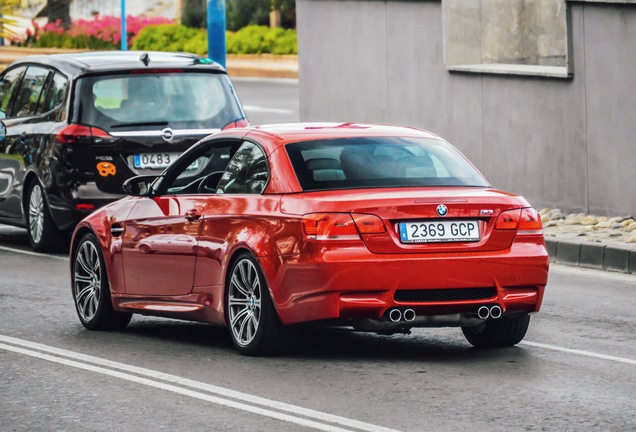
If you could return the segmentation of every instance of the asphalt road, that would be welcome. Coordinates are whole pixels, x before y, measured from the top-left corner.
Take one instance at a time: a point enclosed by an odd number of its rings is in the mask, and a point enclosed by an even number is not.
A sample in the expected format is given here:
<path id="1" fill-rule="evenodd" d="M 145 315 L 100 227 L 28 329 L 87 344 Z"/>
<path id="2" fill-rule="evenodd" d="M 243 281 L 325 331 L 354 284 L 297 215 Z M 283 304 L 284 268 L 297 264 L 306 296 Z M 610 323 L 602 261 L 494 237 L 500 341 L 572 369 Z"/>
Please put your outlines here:
<path id="1" fill-rule="evenodd" d="M 293 354 L 270 358 L 247 358 L 235 352 L 226 330 L 201 324 L 147 317 L 135 317 L 127 329 L 120 332 L 91 332 L 80 326 L 71 299 L 68 261 L 64 254 L 46 255 L 30 253 L 24 230 L 0 226 L 0 431 L 145 431 L 149 430 L 212 431 L 391 431 L 636 431 L 636 314 L 636 276 L 553 265 L 542 311 L 533 317 L 527 338 L 517 347 L 494 350 L 472 349 L 457 329 L 417 329 L 411 335 L 381 336 L 342 330 L 307 329 Z M 253 123 L 293 121 L 298 112 L 283 101 L 296 90 L 293 82 L 261 82 L 249 80 L 235 83 Z M 273 98 L 272 103 L 251 95 L 265 85 Z"/>
<path id="2" fill-rule="evenodd" d="M 636 347 L 635 340 L 636 276 L 553 266 L 542 312 L 534 316 L 526 340 L 516 348 L 493 350 L 472 349 L 457 329 L 418 329 L 408 336 L 380 336 L 343 330 L 306 330 L 296 351 L 287 356 L 270 358 L 245 358 L 236 353 L 225 330 L 199 324 L 137 316 L 123 332 L 90 332 L 81 326 L 75 314 L 70 293 L 68 261 L 63 255 L 34 255 L 26 251 L 23 231 L 0 227 L 0 431 L 63 430 L 193 430 L 244 431 L 357 430 L 449 431 L 469 429 L 493 431 L 612 431 L 636 430 Z"/>
<path id="3" fill-rule="evenodd" d="M 299 104 L 298 81 L 290 79 L 232 78 L 233 83 L 239 98 L 244 107 L 249 120 L 253 125 L 278 123 L 299 122 Z"/>

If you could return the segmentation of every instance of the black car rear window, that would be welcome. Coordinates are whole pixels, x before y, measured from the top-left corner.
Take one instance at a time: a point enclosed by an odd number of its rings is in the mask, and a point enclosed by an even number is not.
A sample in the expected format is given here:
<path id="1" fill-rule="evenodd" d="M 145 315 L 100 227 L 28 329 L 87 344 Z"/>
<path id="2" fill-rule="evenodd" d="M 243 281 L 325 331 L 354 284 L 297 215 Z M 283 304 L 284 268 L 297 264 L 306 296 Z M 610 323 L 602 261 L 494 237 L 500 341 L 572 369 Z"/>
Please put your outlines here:
<path id="1" fill-rule="evenodd" d="M 83 77 L 78 80 L 77 92 L 79 92 L 79 122 L 99 127 L 106 130 L 139 126 L 162 125 L 179 128 L 221 128 L 243 117 L 242 113 L 228 77 L 224 74 L 176 71 L 153 73 L 131 73 L 127 74 Z"/>
<path id="2" fill-rule="evenodd" d="M 437 186 L 469 186 L 488 187 L 488 184 L 474 167 L 458 152 L 449 144 L 439 139 L 392 137 L 365 137 L 307 141 L 289 144 L 285 147 L 302 189 L 308 191 L 370 187 Z"/>

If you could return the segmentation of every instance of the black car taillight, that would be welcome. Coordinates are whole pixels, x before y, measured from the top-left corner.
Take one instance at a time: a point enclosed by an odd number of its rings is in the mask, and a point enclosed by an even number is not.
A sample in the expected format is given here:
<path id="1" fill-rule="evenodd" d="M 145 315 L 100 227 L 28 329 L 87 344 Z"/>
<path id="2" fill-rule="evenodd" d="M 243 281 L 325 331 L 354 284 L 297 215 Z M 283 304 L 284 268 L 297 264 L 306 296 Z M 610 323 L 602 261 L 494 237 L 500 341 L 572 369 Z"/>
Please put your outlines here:
<path id="1" fill-rule="evenodd" d="M 57 141 L 63 144 L 98 144 L 113 141 L 116 139 L 107 132 L 97 127 L 75 124 L 70 124 L 57 134 Z"/>

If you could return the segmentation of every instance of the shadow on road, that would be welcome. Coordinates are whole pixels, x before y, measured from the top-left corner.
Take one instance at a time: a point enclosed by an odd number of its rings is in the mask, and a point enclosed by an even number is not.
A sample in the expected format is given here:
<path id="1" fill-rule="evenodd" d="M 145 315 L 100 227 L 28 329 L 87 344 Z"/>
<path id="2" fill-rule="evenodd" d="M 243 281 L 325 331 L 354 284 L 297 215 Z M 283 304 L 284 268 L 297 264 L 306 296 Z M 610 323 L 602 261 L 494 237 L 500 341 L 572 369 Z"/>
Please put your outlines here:
<path id="1" fill-rule="evenodd" d="M 28 234 L 26 229 L 9 226 L 0 224 L 0 245 L 7 247 L 28 251 L 32 251 L 28 238 Z M 70 235 L 65 237 L 63 241 L 57 245 L 53 253 L 59 255 L 68 256 L 68 253 L 70 245 Z"/>
<path id="2" fill-rule="evenodd" d="M 517 347 L 494 349 L 474 349 L 463 338 L 460 328 L 444 329 L 418 329 L 411 335 L 397 335 L 387 336 L 358 332 L 344 328 L 313 328 L 303 328 L 299 340 L 290 352 L 273 358 L 289 360 L 318 361 L 398 361 L 407 363 L 411 361 L 451 364 L 483 362 L 494 360 L 513 362 L 521 361 L 528 355 L 525 349 Z M 173 351 L 176 343 L 187 352 L 204 356 L 206 351 L 211 355 L 235 355 L 241 357 L 234 349 L 227 329 L 198 323 L 146 317 L 133 319 L 128 328 L 123 331 L 109 334 L 120 342 L 136 344 L 134 339 L 143 339 L 143 345 L 150 343 L 159 351 Z M 104 343 L 114 340 L 100 332 L 90 334 L 105 338 Z"/>
<path id="3" fill-rule="evenodd" d="M 0 244 L 10 247 L 15 247 L 21 249 L 30 249 L 30 246 L 26 229 L 23 229 L 4 225 L 0 225 Z"/>

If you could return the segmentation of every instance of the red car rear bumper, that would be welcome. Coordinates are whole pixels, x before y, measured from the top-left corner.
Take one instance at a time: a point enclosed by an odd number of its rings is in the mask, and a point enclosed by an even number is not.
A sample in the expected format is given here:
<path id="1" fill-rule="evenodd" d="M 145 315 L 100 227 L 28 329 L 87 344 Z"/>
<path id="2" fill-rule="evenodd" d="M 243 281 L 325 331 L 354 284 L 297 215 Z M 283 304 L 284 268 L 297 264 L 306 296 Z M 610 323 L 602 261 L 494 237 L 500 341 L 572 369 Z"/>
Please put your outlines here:
<path id="1" fill-rule="evenodd" d="M 504 251 L 474 253 L 381 255 L 370 253 L 364 246 L 329 250 L 317 248 L 316 253 L 282 257 L 259 257 L 261 265 L 272 292 L 276 308 L 283 323 L 290 324 L 328 319 L 359 318 L 380 319 L 391 307 L 410 307 L 419 315 L 471 314 L 480 306 L 498 304 L 506 315 L 537 312 L 541 305 L 548 274 L 548 254 L 541 238 L 535 242 L 516 242 Z M 473 289 L 480 289 L 478 295 Z"/>

